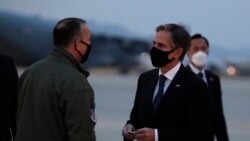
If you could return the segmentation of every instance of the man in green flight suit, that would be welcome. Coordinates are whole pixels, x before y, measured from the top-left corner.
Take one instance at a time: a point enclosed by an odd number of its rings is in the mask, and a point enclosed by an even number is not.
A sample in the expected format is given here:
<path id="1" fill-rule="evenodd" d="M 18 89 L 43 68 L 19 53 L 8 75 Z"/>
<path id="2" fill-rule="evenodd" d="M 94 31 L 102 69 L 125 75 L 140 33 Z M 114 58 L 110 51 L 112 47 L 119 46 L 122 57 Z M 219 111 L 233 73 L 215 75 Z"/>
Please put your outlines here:
<path id="1" fill-rule="evenodd" d="M 48 57 L 30 66 L 22 75 L 19 81 L 18 92 L 17 128 L 16 141 L 94 141 L 96 140 L 94 128 L 96 123 L 95 112 L 94 93 L 87 79 L 89 73 L 81 67 L 80 63 L 84 63 L 87 59 L 91 48 L 91 34 L 88 25 L 84 20 L 77 18 L 67 18 L 58 22 L 54 28 L 53 35 L 54 47 Z"/>

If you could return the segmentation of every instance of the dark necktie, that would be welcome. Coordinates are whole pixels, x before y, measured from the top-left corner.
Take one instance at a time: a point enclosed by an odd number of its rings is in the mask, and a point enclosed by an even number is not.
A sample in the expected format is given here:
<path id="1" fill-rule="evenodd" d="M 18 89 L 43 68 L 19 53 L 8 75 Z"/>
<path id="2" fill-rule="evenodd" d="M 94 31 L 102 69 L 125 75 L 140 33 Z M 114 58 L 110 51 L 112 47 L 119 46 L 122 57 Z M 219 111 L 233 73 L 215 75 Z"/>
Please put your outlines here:
<path id="1" fill-rule="evenodd" d="M 198 75 L 202 80 L 203 78 L 203 73 L 199 72 Z"/>
<path id="2" fill-rule="evenodd" d="M 159 79 L 159 86 L 158 91 L 153 101 L 153 113 L 155 114 L 156 111 L 160 102 L 164 92 L 164 88 L 165 82 L 167 78 L 163 75 L 160 75 L 158 79 Z"/>

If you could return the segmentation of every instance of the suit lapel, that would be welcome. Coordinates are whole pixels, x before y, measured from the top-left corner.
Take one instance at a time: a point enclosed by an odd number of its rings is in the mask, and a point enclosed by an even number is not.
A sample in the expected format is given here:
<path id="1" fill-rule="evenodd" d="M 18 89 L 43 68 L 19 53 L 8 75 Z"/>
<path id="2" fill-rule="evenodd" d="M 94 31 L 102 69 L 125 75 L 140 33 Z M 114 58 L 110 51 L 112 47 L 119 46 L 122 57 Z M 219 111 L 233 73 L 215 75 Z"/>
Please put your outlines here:
<path id="1" fill-rule="evenodd" d="M 167 101 L 167 99 L 171 97 L 171 95 L 175 94 L 175 92 L 182 88 L 183 81 L 182 78 L 184 69 L 185 69 L 183 65 L 182 64 L 179 70 L 168 87 L 164 94 L 163 98 L 162 98 L 160 103 L 158 107 L 158 109 L 155 115 L 156 118 L 157 116 L 157 115 L 159 108 L 164 104 L 161 102 L 166 101 Z"/>
<path id="2" fill-rule="evenodd" d="M 152 73 L 152 74 L 148 79 L 146 83 L 147 83 L 146 86 L 147 90 L 146 91 L 147 101 L 152 104 L 152 101 L 155 89 L 158 79 L 159 69 L 155 69 Z"/>
<path id="3" fill-rule="evenodd" d="M 165 98 L 168 94 L 169 96 L 172 90 L 173 91 L 175 89 L 180 89 L 182 86 L 182 81 L 183 83 L 182 78 L 182 74 L 184 70 L 183 71 L 184 67 L 182 64 L 179 70 L 176 74 L 172 81 L 168 87 L 164 95 Z"/>
<path id="4" fill-rule="evenodd" d="M 143 120 L 145 124 L 145 126 L 147 126 L 151 127 L 151 122 L 153 114 L 152 101 L 154 93 L 155 87 L 157 83 L 159 71 L 159 69 L 155 69 L 155 70 L 151 72 L 151 74 L 146 77 L 143 81 L 144 85 L 143 86 L 143 96 L 144 94 L 143 98 L 145 98 L 141 101 L 144 101 L 142 108 L 143 110 L 143 114 L 144 112 L 143 117 L 144 117 Z"/>
<path id="5" fill-rule="evenodd" d="M 207 83 L 208 83 L 208 86 L 212 86 L 212 85 L 214 82 L 214 77 L 213 77 L 210 75 L 209 74 L 207 71 L 205 71 Z"/>

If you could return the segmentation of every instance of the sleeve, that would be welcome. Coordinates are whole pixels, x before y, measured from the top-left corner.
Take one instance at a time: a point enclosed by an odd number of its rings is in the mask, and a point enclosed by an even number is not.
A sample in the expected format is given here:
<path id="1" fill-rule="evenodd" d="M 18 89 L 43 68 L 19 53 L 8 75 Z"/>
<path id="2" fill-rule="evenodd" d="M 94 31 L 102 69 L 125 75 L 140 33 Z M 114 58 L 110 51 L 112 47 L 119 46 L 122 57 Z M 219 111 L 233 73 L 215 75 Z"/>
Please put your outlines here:
<path id="1" fill-rule="evenodd" d="M 17 70 L 15 64 L 15 63 L 12 59 L 10 65 L 10 71 L 9 69 L 11 76 L 10 80 L 11 82 L 11 87 L 10 85 L 11 89 L 10 87 L 11 93 L 10 92 L 11 96 L 11 102 L 10 106 L 11 104 L 10 118 L 11 118 L 10 120 L 11 130 L 13 138 L 15 138 L 16 130 L 17 126 L 16 125 L 16 120 L 17 104 L 17 94 L 18 78 Z"/>
<path id="2" fill-rule="evenodd" d="M 229 140 L 227 130 L 226 123 L 223 110 L 222 98 L 222 94 L 220 80 L 221 79 L 217 78 L 217 83 L 216 87 L 217 85 L 216 93 L 217 91 L 216 96 L 216 121 L 214 122 L 217 122 L 213 125 L 214 127 L 215 134 L 218 141 L 227 141 Z"/>
<path id="3" fill-rule="evenodd" d="M 141 79 L 143 78 L 140 76 L 137 83 L 137 87 L 134 103 L 134 105 L 130 114 L 130 119 L 126 122 L 130 124 L 131 124 L 136 128 L 134 129 L 138 129 L 139 117 L 140 115 L 139 114 L 140 106 L 139 108 L 140 101 L 139 103 L 140 97 Z"/>
<path id="4" fill-rule="evenodd" d="M 207 87 L 205 83 L 199 83 L 203 85 L 196 85 L 200 87 L 198 87 L 194 88 L 194 91 L 192 96 L 190 100 L 189 106 L 188 117 L 188 125 L 189 129 L 187 133 L 188 133 L 189 138 L 192 140 L 198 141 L 202 140 L 204 141 L 208 140 L 209 132 L 209 124 L 210 126 L 209 117 L 209 98 L 208 91 Z"/>
<path id="5" fill-rule="evenodd" d="M 134 129 L 138 129 L 139 115 L 139 101 L 140 97 L 139 99 L 140 95 L 139 97 L 140 93 L 140 90 L 141 76 L 140 76 L 137 83 L 137 87 L 134 103 L 134 105 L 132 109 L 130 114 L 130 118 L 127 122 L 126 124 L 131 124 L 136 128 Z M 123 138 L 124 141 L 130 141 L 130 140 Z"/>
<path id="6" fill-rule="evenodd" d="M 87 141 L 93 140 L 95 139 L 95 135 L 94 130 L 95 122 L 91 117 L 95 108 L 90 105 L 93 105 L 91 96 L 93 96 L 93 92 L 92 88 L 88 85 L 87 79 L 84 83 L 80 78 L 75 77 L 71 77 L 66 80 L 63 81 L 61 87 L 60 85 L 61 89 L 62 98 L 60 106 L 63 110 L 66 129 L 69 140 L 70 141 L 89 140 Z"/>

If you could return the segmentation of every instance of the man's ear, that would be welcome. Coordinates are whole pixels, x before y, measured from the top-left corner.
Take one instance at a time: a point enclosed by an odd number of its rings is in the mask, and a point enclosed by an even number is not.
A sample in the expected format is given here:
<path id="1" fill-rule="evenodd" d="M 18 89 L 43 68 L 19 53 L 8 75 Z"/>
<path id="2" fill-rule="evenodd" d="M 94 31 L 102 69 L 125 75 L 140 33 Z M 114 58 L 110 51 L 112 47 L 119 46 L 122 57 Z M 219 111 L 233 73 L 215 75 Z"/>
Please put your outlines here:
<path id="1" fill-rule="evenodd" d="M 176 52 L 174 57 L 176 58 L 180 58 L 182 55 L 184 51 L 183 52 L 183 48 L 180 47 L 176 49 L 175 52 Z"/>
<path id="2" fill-rule="evenodd" d="M 180 56 L 181 56 L 183 52 L 183 48 L 178 48 L 174 50 L 168 57 L 168 59 L 176 58 L 180 58 Z"/>
<path id="3" fill-rule="evenodd" d="M 74 43 L 75 48 L 78 49 L 80 44 L 81 44 L 81 41 L 78 39 L 76 39 Z"/>

